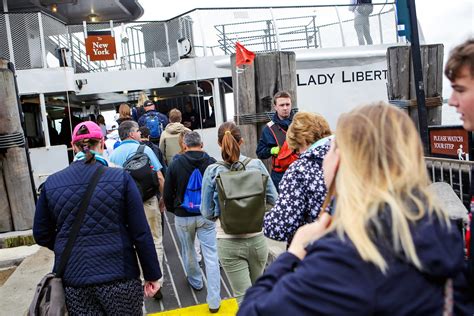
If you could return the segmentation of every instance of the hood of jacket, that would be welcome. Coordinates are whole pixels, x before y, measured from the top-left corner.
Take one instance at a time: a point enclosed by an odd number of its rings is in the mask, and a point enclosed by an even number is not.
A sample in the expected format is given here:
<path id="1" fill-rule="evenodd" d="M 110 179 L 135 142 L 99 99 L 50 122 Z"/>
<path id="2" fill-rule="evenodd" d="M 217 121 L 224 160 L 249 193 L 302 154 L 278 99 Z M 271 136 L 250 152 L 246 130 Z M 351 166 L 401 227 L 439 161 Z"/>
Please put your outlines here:
<path id="1" fill-rule="evenodd" d="M 330 148 L 330 141 L 326 141 L 328 142 L 324 142 L 317 146 L 313 146 L 309 147 L 306 151 L 300 154 L 299 159 L 320 160 L 321 160 L 321 167 L 322 165 L 322 161 L 329 150 Z"/>
<path id="2" fill-rule="evenodd" d="M 273 114 L 272 121 L 277 124 L 285 130 L 287 130 L 293 119 L 294 113 L 292 112 L 290 113 L 290 117 L 283 119 L 283 120 L 279 118 L 276 112 Z"/>
<path id="3" fill-rule="evenodd" d="M 170 123 L 166 126 L 165 131 L 173 135 L 178 134 L 186 130 L 188 130 L 183 124 L 178 122 L 173 122 L 175 123 Z"/>
<path id="4" fill-rule="evenodd" d="M 179 163 L 186 171 L 190 175 L 194 169 L 198 168 L 201 172 L 203 174 L 209 163 L 205 164 L 211 159 L 213 163 L 214 159 L 209 156 L 206 152 L 202 151 L 188 151 L 178 157 L 177 160 Z"/>
<path id="5" fill-rule="evenodd" d="M 414 245 L 422 266 L 421 272 L 436 278 L 446 278 L 453 277 L 463 268 L 463 243 L 460 232 L 456 224 L 453 221 L 449 227 L 445 222 L 441 221 L 434 215 L 425 215 L 422 219 L 410 225 L 410 229 Z M 388 209 L 384 209 L 379 215 L 380 225 L 369 225 L 372 229 L 373 235 L 373 239 L 383 254 L 391 254 L 394 258 L 407 262 L 405 255 L 401 253 L 396 253 L 391 244 L 391 220 Z"/>

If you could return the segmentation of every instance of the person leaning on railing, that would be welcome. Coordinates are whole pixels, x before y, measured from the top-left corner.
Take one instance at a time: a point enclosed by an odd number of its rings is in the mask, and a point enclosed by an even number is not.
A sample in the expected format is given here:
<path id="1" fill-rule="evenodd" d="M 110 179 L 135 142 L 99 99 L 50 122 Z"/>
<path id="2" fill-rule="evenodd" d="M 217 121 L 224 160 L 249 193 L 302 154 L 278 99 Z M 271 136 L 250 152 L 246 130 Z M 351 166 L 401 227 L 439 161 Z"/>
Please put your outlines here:
<path id="1" fill-rule="evenodd" d="M 416 128 L 408 115 L 388 104 L 379 103 L 360 107 L 340 116 L 333 143 L 323 162 L 324 178 L 329 190 L 327 203 L 334 197 L 335 203 L 333 217 L 325 211 L 316 222 L 301 227 L 295 235 L 287 253 L 280 255 L 276 260 L 247 292 L 237 315 L 442 315 L 444 309 L 451 315 L 454 302 L 452 281 L 461 273 L 464 258 L 461 235 L 455 225 L 450 222 L 447 213 L 439 206 L 428 187 L 429 181 L 423 157 L 423 149 Z"/>

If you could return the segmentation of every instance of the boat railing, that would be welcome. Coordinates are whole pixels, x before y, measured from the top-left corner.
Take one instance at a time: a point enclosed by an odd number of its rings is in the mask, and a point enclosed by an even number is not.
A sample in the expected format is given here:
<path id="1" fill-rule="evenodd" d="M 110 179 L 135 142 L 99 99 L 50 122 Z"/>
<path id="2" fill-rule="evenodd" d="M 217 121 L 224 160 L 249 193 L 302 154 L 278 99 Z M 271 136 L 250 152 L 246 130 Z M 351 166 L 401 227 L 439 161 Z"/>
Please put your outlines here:
<path id="1" fill-rule="evenodd" d="M 165 21 L 138 21 L 119 24 L 111 22 L 86 23 L 77 25 L 67 25 L 55 18 L 43 12 L 20 13 L 0 13 L 0 56 L 15 63 L 17 69 L 45 68 L 63 66 L 73 66 L 76 72 L 94 72 L 129 69 L 140 69 L 172 65 L 181 58 L 190 57 L 230 55 L 234 53 L 235 42 L 239 41 L 252 51 L 258 52 L 356 46 L 358 42 L 354 24 L 354 14 L 349 9 L 349 5 L 330 6 L 299 6 L 236 8 L 214 8 L 196 9 Z M 369 19 L 373 44 L 398 43 L 395 11 L 393 2 L 384 4 L 374 4 L 374 9 Z M 85 39 L 86 32 L 109 30 L 114 35 L 117 53 L 113 60 L 91 62 L 86 52 Z M 184 57 L 180 50 L 179 43 L 184 39 L 188 39 L 193 48 L 190 54 Z"/>
<path id="2" fill-rule="evenodd" d="M 447 182 L 453 189 L 465 206 L 468 207 L 470 202 L 470 189 L 472 181 L 471 176 L 472 170 L 474 166 L 474 161 L 468 161 L 442 158 L 430 157 L 425 157 L 425 160 L 429 175 L 432 182 Z"/>

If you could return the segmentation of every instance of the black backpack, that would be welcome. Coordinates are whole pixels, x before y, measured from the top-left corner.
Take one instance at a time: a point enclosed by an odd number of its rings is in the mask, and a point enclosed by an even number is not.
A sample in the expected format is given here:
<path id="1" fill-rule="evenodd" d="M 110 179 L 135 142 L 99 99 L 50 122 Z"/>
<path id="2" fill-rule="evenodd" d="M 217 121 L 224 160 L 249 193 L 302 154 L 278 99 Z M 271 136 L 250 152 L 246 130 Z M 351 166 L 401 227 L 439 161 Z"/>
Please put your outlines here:
<path id="1" fill-rule="evenodd" d="M 357 0 L 357 4 L 372 4 L 372 0 Z"/>
<path id="2" fill-rule="evenodd" d="M 159 187 L 159 183 L 157 173 L 157 171 L 153 170 L 150 160 L 147 154 L 144 153 L 145 145 L 139 145 L 139 146 L 136 152 L 133 156 L 126 160 L 123 166 L 124 170 L 128 172 L 132 177 L 135 181 L 140 192 L 142 197 L 142 200 L 145 201 L 157 194 Z"/>

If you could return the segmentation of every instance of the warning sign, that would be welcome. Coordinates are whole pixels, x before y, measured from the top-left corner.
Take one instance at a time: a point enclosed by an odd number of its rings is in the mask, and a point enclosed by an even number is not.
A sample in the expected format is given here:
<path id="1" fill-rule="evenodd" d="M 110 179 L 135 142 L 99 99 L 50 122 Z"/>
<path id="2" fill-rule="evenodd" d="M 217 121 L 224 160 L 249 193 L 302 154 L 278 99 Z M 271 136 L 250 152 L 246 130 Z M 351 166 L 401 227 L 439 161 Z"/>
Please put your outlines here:
<path id="1" fill-rule="evenodd" d="M 430 137 L 430 148 L 431 154 L 462 160 L 469 160 L 470 144 L 470 134 L 460 126 L 453 126 L 447 127 L 443 126 L 438 128 L 434 127 L 430 127 L 429 133 Z"/>

